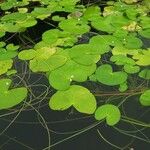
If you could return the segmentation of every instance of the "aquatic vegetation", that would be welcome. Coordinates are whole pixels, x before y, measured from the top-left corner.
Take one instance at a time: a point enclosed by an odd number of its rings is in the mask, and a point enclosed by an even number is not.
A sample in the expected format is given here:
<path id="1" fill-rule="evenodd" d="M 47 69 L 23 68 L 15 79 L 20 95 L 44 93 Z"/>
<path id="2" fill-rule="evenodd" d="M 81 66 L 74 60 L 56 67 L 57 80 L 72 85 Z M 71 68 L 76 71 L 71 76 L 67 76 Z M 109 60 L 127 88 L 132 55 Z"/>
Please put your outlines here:
<path id="1" fill-rule="evenodd" d="M 76 111 L 88 115 L 93 114 L 98 121 L 105 120 L 109 126 L 114 126 L 120 122 L 123 116 L 123 112 L 119 106 L 125 101 L 123 100 L 118 104 L 111 102 L 99 103 L 99 98 L 101 94 L 106 93 L 105 87 L 115 89 L 114 97 L 118 93 L 124 95 L 128 94 L 128 91 L 132 91 L 128 96 L 138 95 L 138 103 L 146 107 L 150 106 L 150 86 L 149 82 L 150 76 L 150 48 L 144 45 L 143 39 L 150 39 L 150 31 L 149 2 L 146 0 L 141 1 L 135 0 L 126 0 L 110 1 L 106 2 L 102 9 L 97 3 L 92 5 L 83 5 L 80 0 L 24 0 L 20 1 L 14 0 L 10 0 L 0 2 L 0 86 L 0 109 L 11 109 L 26 102 L 31 93 L 28 87 L 10 87 L 14 77 L 19 76 L 18 70 L 15 67 L 15 63 L 24 62 L 28 64 L 28 69 L 33 73 L 44 74 L 55 93 L 49 97 L 49 108 L 56 111 L 62 111 L 74 107 Z M 100 95 L 94 92 L 89 88 L 84 85 L 88 82 L 93 83 L 105 88 Z M 78 42 L 89 34 L 91 34 L 86 42 Z M 32 29 L 36 31 L 36 38 L 29 35 Z M 144 85 L 137 93 L 136 88 L 140 84 Z M 42 26 L 45 22 L 48 26 L 46 29 Z M 14 37 L 16 37 L 16 40 L 8 40 Z M 128 119 L 127 120 L 132 123 L 132 120 Z"/>

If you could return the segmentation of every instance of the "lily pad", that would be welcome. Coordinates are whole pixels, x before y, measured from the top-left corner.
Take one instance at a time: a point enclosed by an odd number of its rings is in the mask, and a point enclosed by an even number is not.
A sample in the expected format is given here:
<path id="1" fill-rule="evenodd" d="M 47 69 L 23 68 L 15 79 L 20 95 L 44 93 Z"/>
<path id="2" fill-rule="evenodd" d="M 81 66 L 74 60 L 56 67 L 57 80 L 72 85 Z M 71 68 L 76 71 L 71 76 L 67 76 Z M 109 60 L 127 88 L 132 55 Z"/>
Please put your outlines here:
<path id="1" fill-rule="evenodd" d="M 95 113 L 95 119 L 98 120 L 106 119 L 106 123 L 111 126 L 113 126 L 119 122 L 121 116 L 120 111 L 115 105 L 110 104 L 107 104 L 103 105 L 97 108 L 97 109 Z"/>
<path id="2" fill-rule="evenodd" d="M 150 90 L 146 90 L 140 97 L 140 103 L 144 106 L 150 106 Z"/>
<path id="3" fill-rule="evenodd" d="M 113 62 L 115 62 L 115 64 L 120 65 L 127 65 L 125 64 L 135 65 L 136 64 L 134 60 L 133 59 L 123 55 L 116 55 L 112 56 L 110 60 Z"/>
<path id="4" fill-rule="evenodd" d="M 73 47 L 69 50 L 69 54 L 71 58 L 72 59 L 76 62 L 83 65 L 92 65 L 93 63 L 97 63 L 100 59 L 100 55 L 98 54 L 94 54 L 94 50 L 92 46 L 88 44 L 79 44 L 81 45 L 77 45 Z"/>
<path id="5" fill-rule="evenodd" d="M 150 65 L 150 49 L 146 50 L 143 50 L 140 52 L 134 55 L 133 56 L 132 58 L 136 60 L 137 60 L 136 63 L 137 65 L 142 66 L 146 66 Z"/>
<path id="6" fill-rule="evenodd" d="M 76 85 L 72 85 L 68 90 L 64 91 L 57 91 L 51 98 L 49 104 L 50 108 L 54 110 L 65 110 L 72 106 L 78 111 L 82 113 L 91 114 L 93 114 L 96 108 L 96 100 L 93 94 L 87 89 L 81 86 Z"/>
<path id="7" fill-rule="evenodd" d="M 0 60 L 8 60 L 15 57 L 16 55 L 17 57 L 18 52 L 14 51 L 7 51 L 4 49 L 0 49 Z"/>
<path id="8" fill-rule="evenodd" d="M 133 49 L 137 49 L 142 47 L 143 43 L 140 39 L 134 36 L 130 35 L 131 36 L 127 36 L 123 39 L 123 43 L 126 48 Z"/>
<path id="9" fill-rule="evenodd" d="M 118 85 L 126 81 L 127 79 L 127 73 L 121 71 L 115 72 L 113 72 L 112 67 L 110 65 L 106 64 L 105 65 L 101 65 L 101 66 L 97 68 L 96 73 L 96 77 L 98 81 L 106 85 L 115 86 L 113 85 Z"/>
<path id="10" fill-rule="evenodd" d="M 0 60 L 0 75 L 4 74 L 5 73 L 10 69 L 11 69 L 13 62 L 11 59 L 9 60 Z"/>
<path id="11" fill-rule="evenodd" d="M 7 109 L 12 107 L 15 106 L 21 102 L 26 98 L 27 94 L 27 89 L 25 88 L 24 87 L 11 89 L 9 91 L 9 87 L 12 81 L 9 79 L 1 79 L 0 82 L 0 92 L 1 90 L 0 95 L 0 109 Z"/>
<path id="12" fill-rule="evenodd" d="M 145 69 L 143 70 L 139 73 L 139 75 L 140 77 L 148 80 L 150 79 L 150 69 Z"/>
<path id="13" fill-rule="evenodd" d="M 87 8 L 84 13 L 83 18 L 90 21 L 95 20 L 97 20 L 100 16 L 101 12 L 100 7 L 96 6 L 91 6 Z"/>
<path id="14" fill-rule="evenodd" d="M 65 31 L 66 31 L 73 34 L 74 35 L 79 35 L 83 34 L 87 32 L 89 32 L 90 28 L 86 23 L 80 20 L 76 19 L 68 19 L 64 20 L 59 23 L 59 27 Z"/>
<path id="15" fill-rule="evenodd" d="M 142 37 L 146 38 L 150 38 L 150 29 L 144 29 L 146 30 L 141 30 L 138 32 Z"/>
<path id="16" fill-rule="evenodd" d="M 51 86 L 56 89 L 61 90 L 65 90 L 69 88 L 70 87 L 70 83 L 73 81 L 82 82 L 86 81 L 88 77 L 89 76 L 94 73 L 96 69 L 96 65 L 94 64 L 88 66 L 82 65 L 79 64 L 71 60 L 68 60 L 66 64 L 59 68 L 55 70 L 50 72 L 49 77 L 49 81 Z"/>
<path id="17" fill-rule="evenodd" d="M 131 64 L 128 64 L 124 65 L 124 71 L 130 74 L 138 73 L 140 71 L 140 67 L 139 66 L 129 65 Z"/>
<path id="18" fill-rule="evenodd" d="M 18 58 L 22 60 L 29 60 L 33 59 L 36 55 L 36 51 L 33 49 L 28 49 L 30 50 L 25 50 L 21 51 L 18 55 Z"/>
<path id="19" fill-rule="evenodd" d="M 44 60 L 45 59 L 41 60 L 43 59 L 38 60 L 40 59 L 34 59 L 30 61 L 30 68 L 33 72 L 37 72 L 41 71 L 42 72 L 46 72 L 54 70 L 65 64 L 67 60 L 67 57 L 66 57 L 62 55 L 54 55 L 50 57 L 49 58 Z"/>

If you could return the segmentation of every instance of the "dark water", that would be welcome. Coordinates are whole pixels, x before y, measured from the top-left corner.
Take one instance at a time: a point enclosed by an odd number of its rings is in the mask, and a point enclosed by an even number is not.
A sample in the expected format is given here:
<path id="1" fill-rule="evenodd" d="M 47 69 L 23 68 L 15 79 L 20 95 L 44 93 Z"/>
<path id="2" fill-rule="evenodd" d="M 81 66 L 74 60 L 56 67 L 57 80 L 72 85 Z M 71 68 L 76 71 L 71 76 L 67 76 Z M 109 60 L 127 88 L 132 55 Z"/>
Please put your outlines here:
<path id="1" fill-rule="evenodd" d="M 110 142 L 120 147 L 122 147 L 129 143 L 131 143 L 129 147 L 124 150 L 128 150 L 134 148 L 134 150 L 149 150 L 150 144 L 145 142 L 129 136 L 124 135 L 113 128 L 108 126 L 104 122 L 90 129 L 85 132 L 75 136 L 73 135 L 77 133 L 76 131 L 87 127 L 94 124 L 96 122 L 92 116 L 81 115 L 72 109 L 62 112 L 53 111 L 49 109 L 48 104 L 49 98 L 54 91 L 48 84 L 46 77 L 41 75 L 31 74 L 28 77 L 28 73 L 23 79 L 29 81 L 28 85 L 32 86 L 32 92 L 36 95 L 32 99 L 36 98 L 34 102 L 34 107 L 28 107 L 17 116 L 17 115 L 17 113 L 0 118 L 0 134 L 7 127 L 8 127 L 6 131 L 0 136 L 0 150 L 31 150 L 29 149 L 38 150 L 42 150 L 48 146 L 48 131 L 46 130 L 44 122 L 46 122 L 47 126 L 50 131 L 50 140 L 52 145 L 58 142 L 60 143 L 50 148 L 52 150 L 101 150 L 116 150 L 117 148 L 113 147 L 103 140 L 98 134 L 97 130 L 99 130 L 103 137 L 107 139 Z M 144 122 L 149 122 L 149 116 L 150 114 L 148 108 L 141 107 L 138 101 L 138 97 L 131 97 L 128 101 L 124 103 L 124 110 L 127 116 L 131 116 Z M 121 122 L 115 127 L 125 130 L 132 130 L 136 131 L 141 128 L 122 122 Z M 141 131 L 142 132 L 132 133 L 132 135 L 140 137 L 143 139 L 150 135 L 150 130 L 146 129 Z M 92 89 L 96 87 L 96 85 L 92 85 L 89 83 L 85 83 L 87 87 Z M 44 94 L 38 99 L 38 95 L 48 90 L 49 94 Z M 73 137 L 69 139 L 62 142 L 60 141 L 69 137 Z M 40 85 L 37 87 L 33 86 L 35 82 Z M 13 79 L 17 82 L 19 81 L 18 77 Z M 26 66 L 21 66 L 18 63 L 18 68 Z M 106 100 L 102 98 L 97 98 L 100 103 L 99 99 Z M 74 132 L 73 134 L 69 134 L 68 132 Z M 9 125 L 12 120 L 14 122 Z M 1 112 L 2 115 L 6 112 Z M 144 112 L 143 116 L 140 115 Z M 38 102 L 43 99 L 40 103 Z M 14 119 L 15 115 L 17 117 Z"/>

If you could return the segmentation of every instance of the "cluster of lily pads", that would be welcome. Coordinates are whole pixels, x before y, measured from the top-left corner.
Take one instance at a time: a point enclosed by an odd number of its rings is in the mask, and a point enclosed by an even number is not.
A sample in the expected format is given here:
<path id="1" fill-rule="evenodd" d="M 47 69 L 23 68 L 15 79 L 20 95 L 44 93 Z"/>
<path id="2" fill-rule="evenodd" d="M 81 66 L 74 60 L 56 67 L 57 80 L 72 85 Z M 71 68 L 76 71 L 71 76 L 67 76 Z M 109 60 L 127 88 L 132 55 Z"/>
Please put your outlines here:
<path id="1" fill-rule="evenodd" d="M 149 6 L 146 0 L 141 2 L 131 0 L 130 3 L 126 0 L 114 2 L 115 1 L 109 1 L 103 11 L 101 9 L 98 5 L 85 6 L 81 4 L 80 0 L 24 0 L 20 1 L 14 0 L 8 0 L 0 3 L 0 7 L 2 15 L 0 18 L 0 35 L 1 39 L 5 39 L 5 34 L 8 33 L 24 32 L 37 24 L 39 20 L 52 20 L 58 23 L 58 26 L 54 29 L 50 29 L 44 32 L 40 41 L 34 45 L 29 49 L 21 49 L 21 46 L 12 44 L 13 43 L 7 44 L 5 40 L 1 40 L 0 45 L 0 109 L 6 109 L 16 105 L 25 99 L 27 95 L 27 89 L 22 87 L 20 88 L 8 89 L 11 83 L 11 79 L 5 78 L 17 73 L 17 71 L 13 69 L 13 60 L 17 58 L 17 59 L 29 62 L 29 67 L 32 72 L 38 72 L 45 73 L 52 87 L 58 91 L 50 98 L 49 105 L 52 110 L 65 110 L 73 106 L 78 112 L 89 114 L 95 114 L 95 119 L 100 120 L 106 118 L 107 125 L 114 125 L 120 120 L 121 114 L 119 108 L 112 104 L 105 104 L 97 107 L 97 102 L 95 96 L 86 88 L 78 84 L 88 80 L 102 85 L 111 86 L 117 86 L 120 92 L 125 92 L 128 88 L 129 83 L 128 80 L 129 77 L 135 75 L 144 80 L 150 80 L 150 48 L 144 48 L 141 38 L 150 38 L 150 27 Z M 140 103 L 145 106 L 150 106 L 150 89 L 147 88 L 140 97 Z M 87 33 L 95 31 L 94 36 L 90 38 L 88 42 L 79 44 L 77 40 Z M 56 15 L 58 11 L 64 14 L 64 16 Z M 108 61 L 102 61 L 105 56 Z M 31 7 L 33 2 L 35 8 Z M 115 70 L 113 69 L 115 65 Z"/>

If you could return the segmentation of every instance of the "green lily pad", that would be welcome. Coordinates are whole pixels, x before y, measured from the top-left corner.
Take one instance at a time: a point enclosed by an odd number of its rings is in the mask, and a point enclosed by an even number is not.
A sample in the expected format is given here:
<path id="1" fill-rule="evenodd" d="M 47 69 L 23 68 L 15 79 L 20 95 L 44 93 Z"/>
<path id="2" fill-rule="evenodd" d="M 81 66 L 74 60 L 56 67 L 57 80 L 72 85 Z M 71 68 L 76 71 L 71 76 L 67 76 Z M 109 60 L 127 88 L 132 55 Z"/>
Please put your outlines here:
<path id="1" fill-rule="evenodd" d="M 136 63 L 137 65 L 142 66 L 146 66 L 150 65 L 150 49 L 146 50 L 143 50 L 140 52 L 134 55 L 133 56 L 132 58 L 136 60 L 137 60 Z"/>
<path id="2" fill-rule="evenodd" d="M 94 51 L 92 46 L 88 44 L 79 44 L 81 45 L 77 45 L 73 47 L 69 50 L 69 54 L 71 58 L 72 59 L 76 62 L 83 65 L 92 65 L 93 63 L 97 63 L 100 59 L 100 55 L 98 54 L 94 54 Z"/>
<path id="3" fill-rule="evenodd" d="M 49 104 L 50 108 L 54 110 L 65 110 L 72 106 L 78 111 L 82 113 L 91 114 L 93 114 L 96 108 L 96 100 L 93 94 L 87 89 L 81 86 L 76 85 L 72 85 L 68 90 L 64 91 L 57 91 L 51 98 Z"/>
<path id="4" fill-rule="evenodd" d="M 18 47 L 20 46 L 12 44 L 8 44 L 6 47 L 7 51 L 16 51 L 20 48 Z"/>
<path id="5" fill-rule="evenodd" d="M 70 18 L 72 19 L 67 19 L 62 21 L 59 23 L 59 27 L 63 30 L 73 34 L 74 35 L 79 35 L 83 34 L 87 32 L 89 32 L 90 28 L 86 23 L 81 21 L 82 20 L 74 19 Z"/>
<path id="6" fill-rule="evenodd" d="M 150 38 L 150 29 L 144 29 L 146 30 L 141 30 L 138 32 L 142 37 L 146 38 Z"/>
<path id="7" fill-rule="evenodd" d="M 115 64 L 120 65 L 127 65 L 125 64 L 135 65 L 136 64 L 134 60 L 133 59 L 123 55 L 116 55 L 112 56 L 110 60 L 113 62 L 115 62 Z"/>
<path id="8" fill-rule="evenodd" d="M 60 67 L 66 63 L 67 59 L 68 58 L 62 55 L 54 55 L 50 57 L 49 58 L 44 60 L 45 59 L 41 60 L 43 59 L 39 60 L 40 59 L 34 59 L 30 61 L 30 68 L 33 72 L 37 72 L 41 71 L 42 72 L 46 72 L 54 70 Z"/>
<path id="9" fill-rule="evenodd" d="M 150 106 L 150 90 L 146 90 L 140 97 L 140 103 L 144 106 Z"/>
<path id="10" fill-rule="evenodd" d="M 17 73 L 17 70 L 13 69 L 8 71 L 7 71 L 6 75 L 8 76 L 13 75 Z"/>
<path id="11" fill-rule="evenodd" d="M 107 36 L 103 36 L 99 35 L 98 36 L 94 36 L 91 38 L 89 43 L 93 50 L 93 53 L 98 54 L 102 54 L 106 53 L 110 51 L 110 46 L 108 45 L 112 45 L 110 44 L 115 41 L 112 40 L 114 40 L 113 38 L 110 42 L 110 38 L 108 42 L 107 40 Z"/>
<path id="12" fill-rule="evenodd" d="M 150 27 L 149 21 L 150 23 L 150 17 L 148 16 L 141 16 L 140 19 L 140 25 L 142 28 L 143 29 L 149 29 Z"/>
<path id="13" fill-rule="evenodd" d="M 1 43 L 0 41 L 0 48 L 3 48 L 6 44 L 6 43 L 2 41 Z"/>
<path id="14" fill-rule="evenodd" d="M 97 19 L 92 21 L 91 23 L 92 27 L 98 30 L 103 31 L 109 33 L 113 33 L 115 31 L 115 27 L 110 24 L 111 20 L 111 18 L 105 18 L 99 17 L 101 18 L 97 18 Z"/>
<path id="15" fill-rule="evenodd" d="M 43 59 L 45 60 L 48 59 L 48 58 L 56 53 L 57 49 L 54 47 L 50 47 L 44 46 L 46 47 L 42 47 L 38 49 L 36 49 L 36 59 L 40 60 L 40 59 L 44 60 Z"/>
<path id="16" fill-rule="evenodd" d="M 69 88 L 72 81 L 83 82 L 87 80 L 87 77 L 94 73 L 96 69 L 96 65 L 94 64 L 88 66 L 82 65 L 79 64 L 71 60 L 68 60 L 66 64 L 55 70 L 51 72 L 50 71 L 49 78 L 49 82 L 52 87 L 59 90 L 65 90 Z"/>
<path id="17" fill-rule="evenodd" d="M 120 39 L 115 37 L 116 36 L 108 35 L 97 35 L 99 36 L 95 36 L 90 39 L 90 44 L 97 44 L 97 47 L 101 49 L 104 47 L 111 46 L 117 46 L 122 45 L 122 43 Z M 108 47 L 107 49 L 109 49 Z"/>
<path id="18" fill-rule="evenodd" d="M 99 18 L 101 13 L 100 7 L 96 6 L 91 6 L 87 8 L 84 13 L 83 18 L 90 21 L 94 20 L 98 20 L 96 19 Z"/>
<path id="19" fill-rule="evenodd" d="M 134 66 L 129 64 L 125 64 L 127 65 L 124 65 L 124 71 L 130 74 L 138 73 L 140 71 L 140 67 L 138 66 Z"/>
<path id="20" fill-rule="evenodd" d="M 113 85 L 118 85 L 126 81 L 127 79 L 127 75 L 126 73 L 121 71 L 115 72 L 113 72 L 112 67 L 110 65 L 106 64 L 105 65 L 101 65 L 101 66 L 97 68 L 96 73 L 96 77 L 98 81 L 106 85 L 115 86 Z"/>
<path id="21" fill-rule="evenodd" d="M 120 84 L 119 91 L 122 92 L 126 91 L 128 88 L 127 82 L 123 82 L 125 83 Z"/>
<path id="22" fill-rule="evenodd" d="M 0 38 L 4 36 L 5 36 L 5 32 L 0 31 Z"/>
<path id="23" fill-rule="evenodd" d="M 140 39 L 134 36 L 130 35 L 131 36 L 127 36 L 123 39 L 123 43 L 126 48 L 133 49 L 137 49 L 142 47 L 143 43 Z"/>
<path id="24" fill-rule="evenodd" d="M 136 55 L 137 54 L 142 50 L 138 49 L 129 49 L 122 46 L 117 46 L 113 48 L 112 53 L 113 55 L 125 55 L 123 56 L 131 55 Z M 117 56 L 117 57 L 118 57 L 119 56 Z"/>
<path id="25" fill-rule="evenodd" d="M 13 12 L 15 13 L 11 13 L 3 16 L 1 19 L 2 22 L 6 22 L 15 23 L 26 20 L 28 15 L 29 14 L 25 13 Z"/>
<path id="26" fill-rule="evenodd" d="M 148 80 L 150 79 L 150 69 L 145 69 L 143 70 L 139 73 L 139 75 L 140 77 Z"/>
<path id="27" fill-rule="evenodd" d="M 0 51 L 0 60 L 8 60 L 15 57 L 16 55 L 17 57 L 18 52 L 14 51 L 6 51 L 6 50 L 1 48 Z"/>
<path id="28" fill-rule="evenodd" d="M 42 36 L 42 40 L 47 43 L 52 44 L 57 41 L 57 40 L 59 36 L 60 32 L 58 29 L 51 29 L 53 30 L 49 30 L 43 33 Z"/>
<path id="29" fill-rule="evenodd" d="M 39 7 L 35 7 L 33 11 L 31 13 L 32 16 L 37 18 L 43 20 L 51 15 L 51 10 L 49 8 Z"/>
<path id="30" fill-rule="evenodd" d="M 97 108 L 97 109 L 95 113 L 95 119 L 98 120 L 106 119 L 106 123 L 111 126 L 113 126 L 119 122 L 121 116 L 120 111 L 115 105 L 110 104 L 107 104 L 103 105 Z"/>
<path id="31" fill-rule="evenodd" d="M 15 106 L 21 102 L 26 98 L 27 94 L 27 89 L 22 87 L 21 88 L 17 88 L 11 89 L 9 91 L 9 87 L 12 81 L 9 79 L 1 79 L 0 82 L 0 92 L 1 90 L 0 97 L 0 109 L 7 109 L 12 107 Z"/>
<path id="32" fill-rule="evenodd" d="M 36 51 L 33 49 L 28 49 L 30 50 L 25 50 L 21 51 L 18 55 L 18 58 L 22 60 L 29 60 L 33 59 L 36 55 Z"/>
<path id="33" fill-rule="evenodd" d="M 5 73 L 10 69 L 11 69 L 13 62 L 11 59 L 9 60 L 0 60 L 0 75 L 4 74 Z"/>

